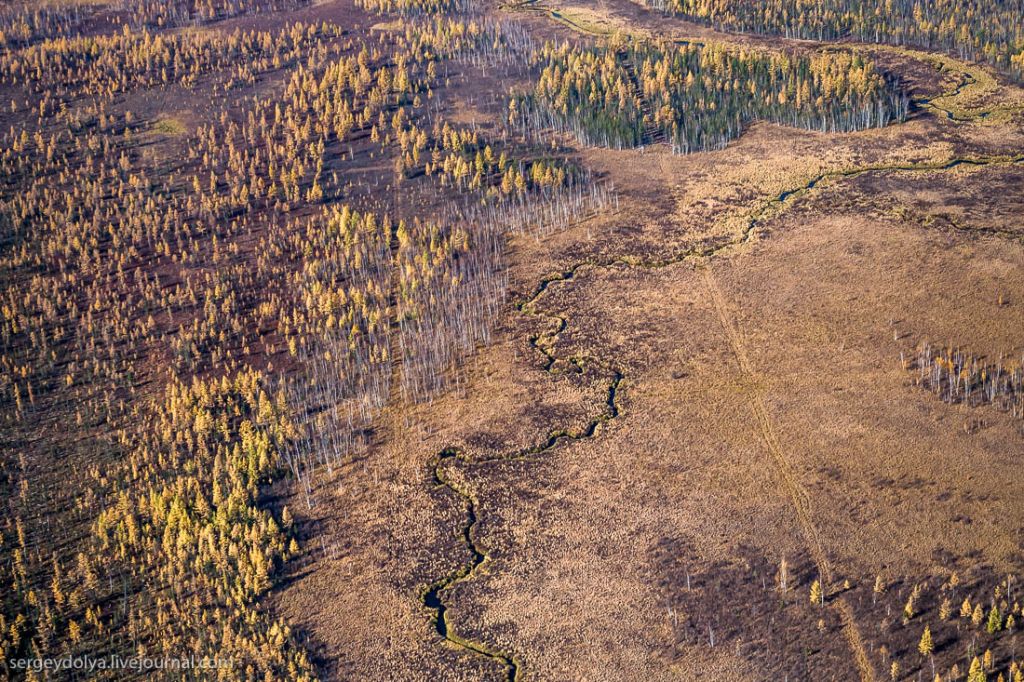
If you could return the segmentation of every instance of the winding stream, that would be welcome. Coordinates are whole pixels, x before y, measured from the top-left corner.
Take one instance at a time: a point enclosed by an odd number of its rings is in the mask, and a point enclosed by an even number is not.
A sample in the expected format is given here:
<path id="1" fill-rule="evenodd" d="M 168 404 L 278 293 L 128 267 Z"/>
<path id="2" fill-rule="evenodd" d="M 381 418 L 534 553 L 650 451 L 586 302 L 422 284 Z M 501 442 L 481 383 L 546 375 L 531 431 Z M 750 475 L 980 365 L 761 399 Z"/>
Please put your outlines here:
<path id="1" fill-rule="evenodd" d="M 482 643 L 466 639 L 455 633 L 448 619 L 448 607 L 445 601 L 446 592 L 456 584 L 470 579 L 481 565 L 490 558 L 474 537 L 478 519 L 474 497 L 446 475 L 445 469 L 447 462 L 460 461 L 469 466 L 522 459 L 543 454 L 562 443 L 592 438 L 600 425 L 618 417 L 620 413 L 617 398 L 624 375 L 614 368 L 611 372 L 603 412 L 590 420 L 584 428 L 576 432 L 566 429 L 551 430 L 543 442 L 510 455 L 467 461 L 460 449 L 449 447 L 439 452 L 432 461 L 432 478 L 436 486 L 446 488 L 461 499 L 465 508 L 466 521 L 460 530 L 460 535 L 470 554 L 470 560 L 447 576 L 430 585 L 420 596 L 424 606 L 434 612 L 433 623 L 436 631 L 441 638 L 466 651 L 492 659 L 504 668 L 508 682 L 517 682 L 522 667 L 514 655 L 497 651 Z M 559 333 L 567 327 L 567 320 L 562 316 L 553 316 L 558 322 L 553 332 L 531 336 L 528 343 L 545 357 L 544 370 L 551 374 L 558 374 L 554 366 L 558 358 L 542 340 L 547 338 L 553 344 Z M 534 314 L 532 306 L 552 283 L 570 281 L 574 275 L 573 271 L 543 281 L 531 297 L 517 306 L 520 311 Z M 582 371 L 584 358 L 575 357 L 570 360 L 578 371 Z"/>

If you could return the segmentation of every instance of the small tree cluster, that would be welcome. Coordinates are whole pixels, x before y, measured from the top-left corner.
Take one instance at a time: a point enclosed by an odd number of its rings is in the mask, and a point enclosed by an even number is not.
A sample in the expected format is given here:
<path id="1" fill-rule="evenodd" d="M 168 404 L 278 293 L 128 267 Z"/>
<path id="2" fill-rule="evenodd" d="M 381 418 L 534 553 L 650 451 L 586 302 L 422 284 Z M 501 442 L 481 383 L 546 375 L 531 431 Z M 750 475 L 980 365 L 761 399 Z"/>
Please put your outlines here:
<path id="1" fill-rule="evenodd" d="M 585 143 L 624 148 L 665 139 L 680 153 L 718 149 L 737 137 L 752 120 L 766 120 L 791 126 L 827 131 L 848 131 L 884 125 L 906 116 L 908 97 L 861 56 L 838 52 L 808 57 L 711 47 L 681 46 L 664 42 L 615 41 L 597 48 L 584 49 L 568 44 L 546 45 L 539 57 L 544 65 L 533 91 L 510 101 L 508 122 L 528 129 L 554 127 L 572 132 Z"/>
<path id="2" fill-rule="evenodd" d="M 921 348 L 915 360 L 919 385 L 929 389 L 946 403 L 963 403 L 969 405 L 993 404 L 1009 412 L 1016 418 L 1024 418 L 1024 358 L 1020 364 L 1010 363 L 1001 358 L 992 363 L 958 348 L 934 348 L 926 343 Z"/>

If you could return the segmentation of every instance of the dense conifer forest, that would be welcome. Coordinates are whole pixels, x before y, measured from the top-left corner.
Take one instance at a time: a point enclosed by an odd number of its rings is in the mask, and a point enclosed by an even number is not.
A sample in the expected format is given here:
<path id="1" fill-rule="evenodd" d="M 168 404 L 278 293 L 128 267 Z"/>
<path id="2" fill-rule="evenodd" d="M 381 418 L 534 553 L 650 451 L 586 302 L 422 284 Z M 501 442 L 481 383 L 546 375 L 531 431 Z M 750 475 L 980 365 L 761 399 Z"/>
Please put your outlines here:
<path id="1" fill-rule="evenodd" d="M 1019 0 L 997 0 L 993 2 L 948 0 L 887 0 L 883 2 L 862 2 L 855 0 L 769 0 L 765 2 L 747 2 L 743 0 L 650 0 L 653 7 L 731 31 L 763 33 L 815 40 L 851 39 L 864 42 L 897 44 L 944 50 L 966 58 L 985 60 L 1019 78 L 1024 78 L 1024 4 Z"/>
<path id="2" fill-rule="evenodd" d="M 718 150 L 740 135 L 751 121 L 762 120 L 826 132 L 847 131 L 880 126 L 905 118 L 909 104 L 904 93 L 863 58 L 845 53 L 828 53 L 811 58 L 661 43 L 643 43 L 584 50 L 570 45 L 547 46 L 538 54 L 544 66 L 534 91 L 510 102 L 509 121 L 535 128 L 557 127 L 571 131 L 584 142 L 622 148 L 666 140 L 679 152 Z"/>

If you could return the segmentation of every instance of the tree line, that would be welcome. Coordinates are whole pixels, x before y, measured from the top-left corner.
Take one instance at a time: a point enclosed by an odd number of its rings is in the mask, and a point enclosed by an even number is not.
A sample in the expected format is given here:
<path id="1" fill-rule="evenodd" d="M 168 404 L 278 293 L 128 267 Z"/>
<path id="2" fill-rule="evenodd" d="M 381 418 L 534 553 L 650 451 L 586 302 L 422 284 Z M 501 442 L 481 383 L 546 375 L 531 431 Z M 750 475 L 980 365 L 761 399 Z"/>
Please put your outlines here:
<path id="1" fill-rule="evenodd" d="M 646 0 L 652 6 L 722 30 L 760 33 L 815 40 L 853 39 L 865 42 L 904 45 L 944 50 L 964 58 L 983 60 L 1009 72 L 1018 79 L 1024 77 L 1024 2 L 1020 0 L 874 0 L 868 3 L 857 0 L 770 0 L 754 3 L 743 0 Z"/>

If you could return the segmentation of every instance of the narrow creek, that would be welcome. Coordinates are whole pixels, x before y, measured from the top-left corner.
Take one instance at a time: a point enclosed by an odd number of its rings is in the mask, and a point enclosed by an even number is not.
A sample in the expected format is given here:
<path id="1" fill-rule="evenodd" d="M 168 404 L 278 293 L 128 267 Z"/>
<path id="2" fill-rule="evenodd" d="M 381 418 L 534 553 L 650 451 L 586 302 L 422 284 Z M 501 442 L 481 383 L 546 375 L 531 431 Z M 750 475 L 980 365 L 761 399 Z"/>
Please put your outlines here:
<path id="1" fill-rule="evenodd" d="M 479 521 L 476 502 L 472 495 L 446 474 L 446 467 L 453 462 L 461 462 L 468 466 L 479 466 L 502 461 L 509 461 L 541 455 L 563 443 L 593 438 L 600 425 L 620 416 L 618 397 L 623 376 L 621 371 L 614 369 L 610 372 L 607 392 L 602 413 L 594 417 L 581 430 L 559 429 L 550 431 L 544 440 L 535 445 L 513 453 L 485 459 L 467 460 L 459 448 L 449 447 L 439 452 L 432 461 L 432 479 L 435 486 L 445 488 L 462 500 L 465 512 L 465 521 L 458 533 L 470 556 L 468 561 L 447 576 L 429 585 L 420 597 L 424 606 L 434 612 L 432 620 L 435 630 L 441 638 L 466 651 L 489 658 L 502 666 L 508 682 L 517 682 L 522 667 L 514 655 L 496 650 L 483 643 L 464 638 L 457 634 L 449 621 L 446 594 L 456 584 L 470 579 L 489 558 L 475 537 L 475 530 Z M 562 316 L 549 316 L 557 322 L 553 331 L 529 337 L 529 345 L 544 356 L 543 370 L 553 375 L 560 373 L 555 364 L 558 358 L 549 347 L 567 326 L 567 320 Z M 570 281 L 574 276 L 575 270 L 543 280 L 530 298 L 517 306 L 520 312 L 538 316 L 531 307 L 548 289 L 551 284 Z M 583 371 L 583 358 L 572 358 L 571 361 L 578 371 Z"/>

